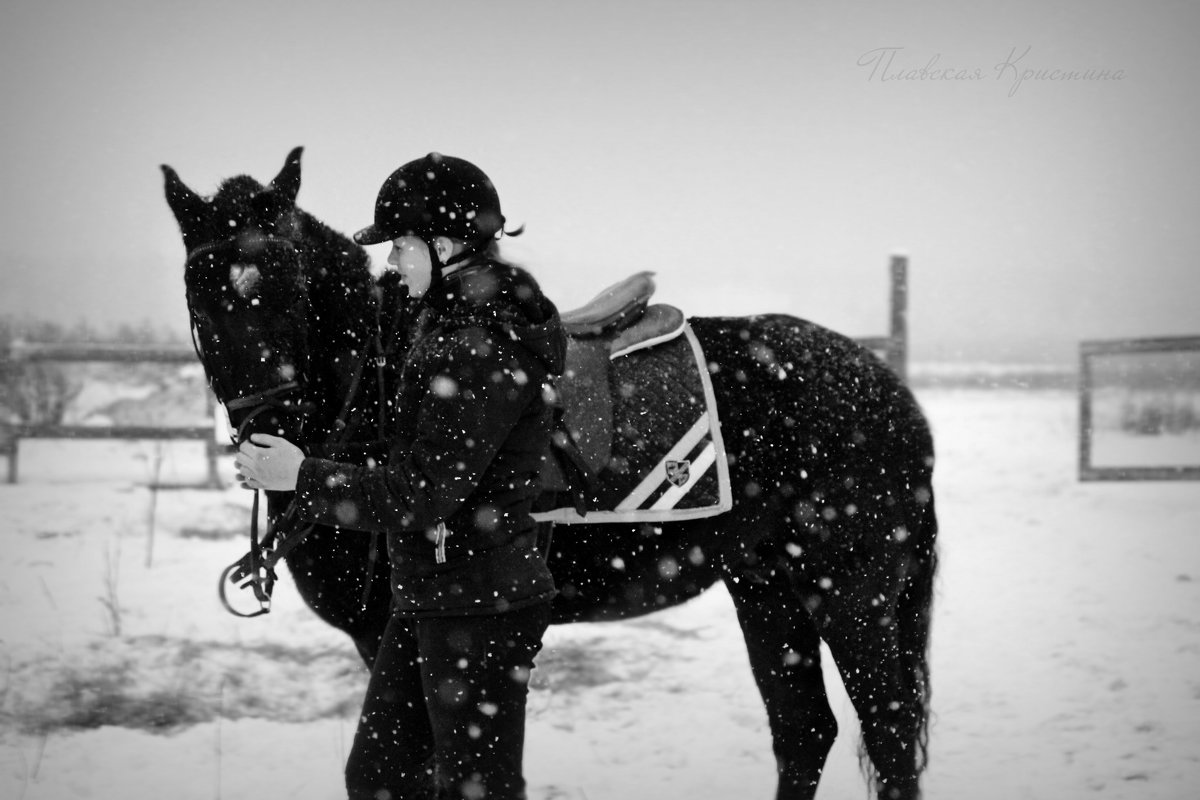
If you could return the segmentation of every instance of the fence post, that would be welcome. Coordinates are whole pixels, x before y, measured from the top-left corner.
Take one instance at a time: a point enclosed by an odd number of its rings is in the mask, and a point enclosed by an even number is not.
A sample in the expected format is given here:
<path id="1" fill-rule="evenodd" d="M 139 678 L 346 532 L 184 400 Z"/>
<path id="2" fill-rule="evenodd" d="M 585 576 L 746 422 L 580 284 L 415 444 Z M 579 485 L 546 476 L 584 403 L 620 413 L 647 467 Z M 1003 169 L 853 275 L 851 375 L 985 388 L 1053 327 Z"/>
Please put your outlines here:
<path id="1" fill-rule="evenodd" d="M 12 484 L 16 484 L 18 480 L 19 437 L 14 436 L 7 450 L 8 469 L 7 467 L 7 483 Z"/>
<path id="2" fill-rule="evenodd" d="M 1091 348 L 1090 343 L 1081 343 L 1078 385 L 1079 389 L 1079 434 L 1078 465 L 1080 480 L 1090 478 L 1093 421 L 1092 416 L 1092 396 L 1093 390 Z"/>
<path id="3" fill-rule="evenodd" d="M 907 380 L 907 365 L 908 343 L 907 308 L 908 288 L 907 284 L 908 256 L 901 253 L 893 253 L 890 262 L 891 283 L 889 344 L 888 351 L 888 362 L 903 382 Z"/>
<path id="4" fill-rule="evenodd" d="M 208 487 L 214 489 L 222 489 L 222 485 L 217 466 L 217 458 L 219 454 L 219 447 L 217 443 L 217 423 L 215 398 L 211 390 L 205 389 L 206 401 L 206 414 L 213 424 L 213 435 L 205 439 L 205 450 L 208 472 Z"/>

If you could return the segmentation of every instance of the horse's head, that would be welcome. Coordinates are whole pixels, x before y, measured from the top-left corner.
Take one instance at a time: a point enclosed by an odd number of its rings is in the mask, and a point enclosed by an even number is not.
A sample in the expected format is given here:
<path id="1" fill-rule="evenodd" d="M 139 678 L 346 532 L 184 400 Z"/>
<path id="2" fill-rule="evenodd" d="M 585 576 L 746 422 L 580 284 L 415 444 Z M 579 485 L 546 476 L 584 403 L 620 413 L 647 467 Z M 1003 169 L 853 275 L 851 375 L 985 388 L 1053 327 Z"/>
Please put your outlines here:
<path id="1" fill-rule="evenodd" d="M 197 348 L 215 395 L 229 410 L 231 423 L 240 430 L 250 417 L 258 418 L 252 430 L 270 430 L 286 436 L 298 436 L 301 416 L 294 413 L 310 365 L 307 346 L 308 302 L 300 255 L 300 223 L 294 202 L 299 188 L 301 147 L 294 149 L 277 177 L 267 187 L 244 175 L 225 180 L 216 194 L 206 199 L 187 187 L 172 168 L 163 164 L 167 200 L 179 224 L 187 254 L 185 269 L 186 294 Z"/>

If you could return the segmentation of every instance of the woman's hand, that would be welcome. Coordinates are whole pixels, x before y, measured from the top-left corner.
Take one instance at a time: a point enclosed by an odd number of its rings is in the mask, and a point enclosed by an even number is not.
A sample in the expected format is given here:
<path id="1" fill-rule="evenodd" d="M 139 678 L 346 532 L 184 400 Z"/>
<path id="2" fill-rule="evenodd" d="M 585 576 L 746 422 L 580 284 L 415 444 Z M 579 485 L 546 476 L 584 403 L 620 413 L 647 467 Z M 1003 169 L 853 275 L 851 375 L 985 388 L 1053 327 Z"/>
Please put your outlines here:
<path id="1" fill-rule="evenodd" d="M 240 445 L 235 460 L 238 481 L 244 488 L 283 491 L 295 491 L 300 466 L 305 456 L 302 450 L 285 439 L 267 434 L 253 434 L 250 439 Z"/>

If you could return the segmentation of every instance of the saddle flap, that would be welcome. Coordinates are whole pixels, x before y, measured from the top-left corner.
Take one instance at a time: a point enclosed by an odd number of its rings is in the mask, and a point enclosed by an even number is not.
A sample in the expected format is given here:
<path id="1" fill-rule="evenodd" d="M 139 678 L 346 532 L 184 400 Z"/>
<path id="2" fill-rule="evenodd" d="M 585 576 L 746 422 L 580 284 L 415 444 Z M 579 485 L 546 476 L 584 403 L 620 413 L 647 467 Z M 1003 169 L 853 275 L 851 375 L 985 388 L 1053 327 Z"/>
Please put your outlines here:
<path id="1" fill-rule="evenodd" d="M 569 338 L 567 343 L 566 370 L 555 384 L 565 412 L 564 423 L 573 443 L 593 474 L 606 466 L 611 456 L 613 421 L 613 404 L 607 342 Z"/>
<path id="2" fill-rule="evenodd" d="M 641 315 L 655 289 L 652 272 L 644 271 L 635 274 L 603 290 L 590 301 L 577 309 L 560 313 L 560 318 L 568 336 L 582 338 L 599 335 L 626 327 Z"/>

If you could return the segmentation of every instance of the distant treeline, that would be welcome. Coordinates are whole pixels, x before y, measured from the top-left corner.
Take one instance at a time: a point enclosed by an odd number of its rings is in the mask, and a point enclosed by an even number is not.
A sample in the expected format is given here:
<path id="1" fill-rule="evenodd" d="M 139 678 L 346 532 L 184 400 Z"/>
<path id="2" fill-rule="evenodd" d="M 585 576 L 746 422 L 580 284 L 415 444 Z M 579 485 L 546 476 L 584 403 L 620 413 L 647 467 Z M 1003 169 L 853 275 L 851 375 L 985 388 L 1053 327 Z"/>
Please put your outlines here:
<path id="1" fill-rule="evenodd" d="M 79 320 L 67 325 L 59 321 L 21 318 L 8 314 L 0 315 L 0 358 L 6 356 L 12 342 L 18 340 L 33 342 L 56 343 L 154 344 L 177 343 L 184 341 L 177 331 L 152 324 L 146 320 L 135 323 L 122 322 L 114 325 L 98 326 L 86 320 Z"/>
<path id="2" fill-rule="evenodd" d="M 1028 368 L 1017 365 L 1012 366 L 998 365 L 990 367 L 946 369 L 932 368 L 928 365 L 916 365 L 910 369 L 907 382 L 913 389 L 946 388 L 981 389 L 1066 390 L 1074 391 L 1078 385 L 1078 374 L 1076 368 L 1064 366 L 1059 368 Z"/>

